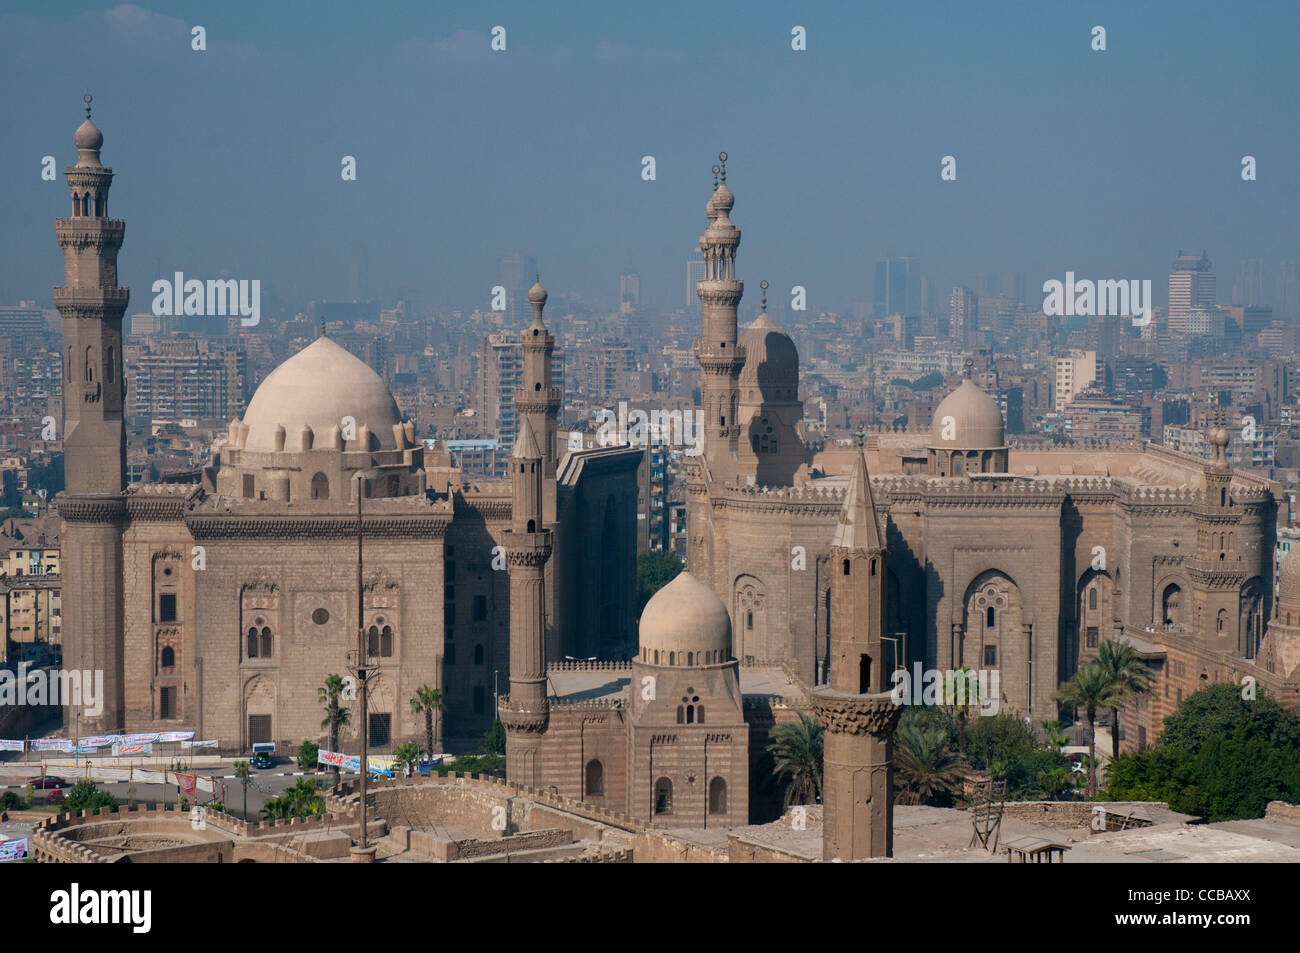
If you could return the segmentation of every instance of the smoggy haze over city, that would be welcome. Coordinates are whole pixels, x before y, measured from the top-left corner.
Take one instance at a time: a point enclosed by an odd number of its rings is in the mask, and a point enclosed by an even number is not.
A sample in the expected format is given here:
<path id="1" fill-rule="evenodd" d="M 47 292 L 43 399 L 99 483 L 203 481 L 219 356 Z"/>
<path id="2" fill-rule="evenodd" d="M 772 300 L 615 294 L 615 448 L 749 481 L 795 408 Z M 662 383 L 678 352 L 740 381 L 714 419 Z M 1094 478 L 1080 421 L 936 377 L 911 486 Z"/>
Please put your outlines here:
<path id="1" fill-rule="evenodd" d="M 0 16 L 0 74 L 7 89 L 0 188 L 0 301 L 48 300 L 63 274 L 50 223 L 69 203 L 61 171 L 77 158 L 71 140 L 87 90 L 105 137 L 104 162 L 116 168 L 112 212 L 130 221 L 120 280 L 134 290 L 131 311 L 148 310 L 152 281 L 173 274 L 261 278 L 271 308 L 292 313 L 310 300 L 349 298 L 349 261 L 365 246 L 370 294 L 387 303 L 405 296 L 417 309 L 486 307 L 501 254 L 535 254 L 551 294 L 605 308 L 617 302 L 619 273 L 638 272 L 646 304 L 682 307 L 685 260 L 697 256 L 715 153 L 727 150 L 751 309 L 762 277 L 778 289 L 805 285 L 810 310 L 842 310 L 872 297 L 873 261 L 883 255 L 915 256 L 940 289 L 1015 270 L 1026 276 L 1030 302 L 1047 277 L 1152 278 L 1161 305 L 1170 261 L 1179 249 L 1208 252 L 1225 286 L 1238 260 L 1262 259 L 1269 293 L 1277 261 L 1300 259 L 1293 214 L 1300 201 L 1292 58 L 1300 13 L 1291 3 L 1187 4 L 1150 10 L 1123 3 L 810 5 L 786 8 L 689 3 L 536 5 L 303 3 L 149 4 L 10 2 Z M 957 158 L 957 181 L 940 181 L 942 156 Z M 1089 48 L 1093 25 L 1107 28 L 1107 51 Z M 341 180 L 342 156 L 357 157 L 357 181 Z M 206 28 L 207 51 L 190 50 L 190 28 Z M 791 51 L 791 28 L 807 28 L 807 51 Z M 1258 181 L 1241 180 L 1244 155 L 1258 160 Z M 491 29 L 506 27 L 507 51 L 490 50 Z M 42 181 L 42 156 L 55 156 L 59 178 Z M 641 158 L 655 156 L 657 179 L 643 181 Z"/>

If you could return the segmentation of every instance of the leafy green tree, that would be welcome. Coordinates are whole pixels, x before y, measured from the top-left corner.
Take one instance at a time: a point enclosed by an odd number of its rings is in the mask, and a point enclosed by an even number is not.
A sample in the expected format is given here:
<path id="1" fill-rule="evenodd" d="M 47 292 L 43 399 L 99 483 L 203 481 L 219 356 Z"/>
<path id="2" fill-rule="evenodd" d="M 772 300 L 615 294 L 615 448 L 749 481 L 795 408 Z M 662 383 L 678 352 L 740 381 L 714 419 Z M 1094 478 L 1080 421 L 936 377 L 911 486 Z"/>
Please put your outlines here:
<path id="1" fill-rule="evenodd" d="M 1096 717 L 1099 710 L 1117 704 L 1123 690 L 1114 683 L 1108 672 L 1094 661 L 1079 669 L 1071 679 L 1060 686 L 1053 696 L 1061 704 L 1070 708 L 1083 711 L 1087 719 L 1089 732 L 1089 772 L 1088 793 L 1090 797 L 1096 795 Z"/>
<path id="2" fill-rule="evenodd" d="M 1201 690 L 1185 698 L 1174 713 L 1166 717 L 1159 742 L 1162 746 L 1182 748 L 1195 755 L 1211 738 L 1228 736 L 1242 722 L 1251 721 L 1262 736 L 1279 749 L 1300 749 L 1300 714 L 1286 709 L 1268 694 L 1249 700 L 1243 699 L 1240 686 L 1230 683 L 1220 683 Z"/>
<path id="3" fill-rule="evenodd" d="M 83 780 L 73 785 L 66 798 L 65 803 L 67 811 L 78 812 L 88 809 L 95 811 L 105 807 L 115 811 L 117 807 L 117 800 L 113 795 L 106 791 L 99 790 L 93 781 Z"/>
<path id="4" fill-rule="evenodd" d="M 636 573 L 637 580 L 638 618 L 651 597 L 679 574 L 684 569 L 682 561 L 675 553 L 667 550 L 651 550 L 638 555 Z"/>
<path id="5" fill-rule="evenodd" d="M 1037 780 L 1040 786 L 1046 791 L 1049 800 L 1060 800 L 1063 793 L 1073 789 L 1073 772 L 1067 768 L 1058 767 L 1037 773 Z"/>
<path id="6" fill-rule="evenodd" d="M 993 715 L 983 715 L 970 719 L 966 728 L 965 756 L 975 768 L 991 772 L 992 765 L 995 761 L 1007 764 L 1019 761 L 1033 753 L 1037 747 L 1032 729 L 1018 715 L 1001 711 Z"/>
<path id="7" fill-rule="evenodd" d="M 817 719 L 799 711 L 797 721 L 781 722 L 772 728 L 769 735 L 770 742 L 765 748 L 773 756 L 773 772 L 776 778 L 785 784 L 783 806 L 787 808 L 793 804 L 814 804 L 820 801 L 822 793 L 824 743 L 822 726 Z"/>
<path id="8" fill-rule="evenodd" d="M 339 745 L 338 741 L 340 728 L 349 724 L 350 710 L 340 705 L 340 700 L 346 689 L 346 683 L 342 676 L 330 673 L 318 693 L 320 703 L 324 706 L 326 714 L 321 724 L 321 728 L 328 728 L 330 751 L 337 752 Z M 339 767 L 335 765 L 333 770 L 335 786 L 339 785 L 340 777 Z"/>
<path id="9" fill-rule="evenodd" d="M 300 746 L 297 755 L 297 763 L 300 768 L 305 771 L 314 771 L 318 763 L 319 746 L 315 743 L 309 740 L 304 740 Z"/>
<path id="10" fill-rule="evenodd" d="M 506 734 L 503 723 L 499 719 L 495 719 L 485 735 L 483 749 L 486 754 L 504 756 L 506 752 Z"/>
<path id="11" fill-rule="evenodd" d="M 911 720 L 900 723 L 895 735 L 896 798 L 900 804 L 935 804 L 939 806 L 949 805 L 960 791 L 967 772 L 966 760 L 948 745 L 944 732 L 936 727 L 928 727 Z"/>
<path id="12" fill-rule="evenodd" d="M 14 791 L 5 791 L 0 797 L 0 808 L 7 810 L 13 810 L 17 808 L 21 802 L 19 797 Z"/>
<path id="13" fill-rule="evenodd" d="M 1112 754 L 1119 753 L 1120 725 L 1120 708 L 1124 704 L 1135 700 L 1151 691 L 1153 680 L 1150 668 L 1139 656 L 1135 648 L 1130 643 L 1107 640 L 1100 646 L 1097 662 L 1105 672 L 1115 688 L 1115 703 L 1111 705 L 1112 717 Z"/>
<path id="14" fill-rule="evenodd" d="M 426 748 L 428 753 L 431 757 L 434 752 L 435 724 L 436 714 L 446 708 L 441 690 L 430 687 L 426 684 L 416 690 L 416 694 L 410 701 L 412 714 L 421 714 L 425 715 L 426 741 Z"/>
<path id="15" fill-rule="evenodd" d="M 958 732 L 958 753 L 965 758 L 966 726 L 971 709 L 978 710 L 981 704 L 979 684 L 974 672 L 963 665 L 954 671 L 954 678 L 950 680 L 945 678 L 943 685 L 943 704 L 952 709 L 957 722 Z"/>
<path id="16" fill-rule="evenodd" d="M 300 777 L 294 786 L 278 797 L 269 799 L 261 810 L 264 817 L 267 821 L 318 816 L 324 812 L 324 800 L 320 797 L 313 780 Z"/>

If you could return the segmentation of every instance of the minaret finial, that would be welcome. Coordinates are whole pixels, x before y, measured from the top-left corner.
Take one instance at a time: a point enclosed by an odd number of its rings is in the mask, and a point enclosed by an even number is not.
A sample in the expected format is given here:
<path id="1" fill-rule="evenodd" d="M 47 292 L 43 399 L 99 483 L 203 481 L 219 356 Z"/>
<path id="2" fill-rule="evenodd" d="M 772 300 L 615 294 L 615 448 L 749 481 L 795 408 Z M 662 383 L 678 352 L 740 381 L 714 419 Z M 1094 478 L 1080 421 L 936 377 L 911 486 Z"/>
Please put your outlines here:
<path id="1" fill-rule="evenodd" d="M 968 357 L 964 363 L 962 374 L 964 378 L 970 378 L 972 374 L 974 361 Z"/>
<path id="2" fill-rule="evenodd" d="M 716 164 L 711 168 L 714 176 L 713 188 L 716 192 L 719 182 L 719 178 L 720 166 Z"/>
<path id="3" fill-rule="evenodd" d="M 89 120 L 91 116 L 91 105 L 93 97 L 90 93 L 86 93 L 83 98 L 85 105 L 86 118 Z"/>
<path id="4" fill-rule="evenodd" d="M 320 337 L 328 337 L 327 331 L 326 322 L 323 316 L 320 323 Z"/>
<path id="5" fill-rule="evenodd" d="M 721 182 L 725 184 L 726 180 L 726 172 L 725 165 L 728 157 L 726 151 L 719 153 L 720 170 Z"/>
<path id="6" fill-rule="evenodd" d="M 769 284 L 765 279 L 760 282 L 761 296 L 761 311 L 765 313 L 766 311 L 766 302 L 767 294 L 766 294 Z"/>
<path id="7" fill-rule="evenodd" d="M 856 434 L 859 448 L 863 448 L 866 441 L 866 433 L 864 425 L 863 427 L 861 424 Z"/>

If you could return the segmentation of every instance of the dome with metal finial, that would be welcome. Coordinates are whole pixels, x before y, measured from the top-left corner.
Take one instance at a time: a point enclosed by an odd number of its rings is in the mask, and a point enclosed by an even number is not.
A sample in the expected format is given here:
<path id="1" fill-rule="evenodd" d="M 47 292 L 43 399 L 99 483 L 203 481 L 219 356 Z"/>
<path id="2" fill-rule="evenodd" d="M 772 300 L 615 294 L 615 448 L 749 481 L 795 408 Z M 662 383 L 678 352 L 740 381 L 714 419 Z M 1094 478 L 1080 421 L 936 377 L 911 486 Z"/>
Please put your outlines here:
<path id="1" fill-rule="evenodd" d="M 726 184 L 726 170 L 727 152 L 719 152 L 719 162 L 720 182 L 711 200 L 712 205 L 718 214 L 729 214 L 734 206 L 735 199 L 733 194 Z"/>
<path id="2" fill-rule="evenodd" d="M 93 97 L 88 92 L 83 98 L 85 105 L 86 119 L 74 134 L 74 143 L 79 152 L 79 165 L 86 164 L 98 165 L 98 153 L 103 143 L 103 135 L 96 125 L 91 121 L 91 104 Z"/>
<path id="3" fill-rule="evenodd" d="M 799 361 L 797 348 L 792 340 L 766 313 L 766 296 L 768 283 L 765 279 L 760 284 L 762 299 L 762 309 L 758 318 L 742 333 L 739 343 L 746 357 L 739 378 L 742 385 L 756 386 L 766 391 L 766 400 L 791 399 L 796 395 L 798 386 Z"/>
<path id="4" fill-rule="evenodd" d="M 536 282 L 528 292 L 528 299 L 531 303 L 536 304 L 544 305 L 548 299 L 548 294 L 546 290 L 540 283 L 540 276 L 538 273 Z"/>

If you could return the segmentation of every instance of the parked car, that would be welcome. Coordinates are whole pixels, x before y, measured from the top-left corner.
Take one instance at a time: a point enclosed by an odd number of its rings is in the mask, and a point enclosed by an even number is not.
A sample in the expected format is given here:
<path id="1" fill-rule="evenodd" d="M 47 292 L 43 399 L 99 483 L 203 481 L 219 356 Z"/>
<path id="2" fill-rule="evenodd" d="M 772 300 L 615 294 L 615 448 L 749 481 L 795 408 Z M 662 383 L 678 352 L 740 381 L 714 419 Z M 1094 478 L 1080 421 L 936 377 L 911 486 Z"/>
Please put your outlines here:
<path id="1" fill-rule="evenodd" d="M 56 776 L 42 776 L 33 779 L 31 783 L 32 787 L 36 789 L 59 788 L 68 787 L 68 782 L 61 778 Z"/>
<path id="2" fill-rule="evenodd" d="M 63 803 L 65 800 L 65 793 L 60 789 L 57 788 L 49 792 L 49 793 L 45 798 L 46 803 L 53 804 Z"/>

